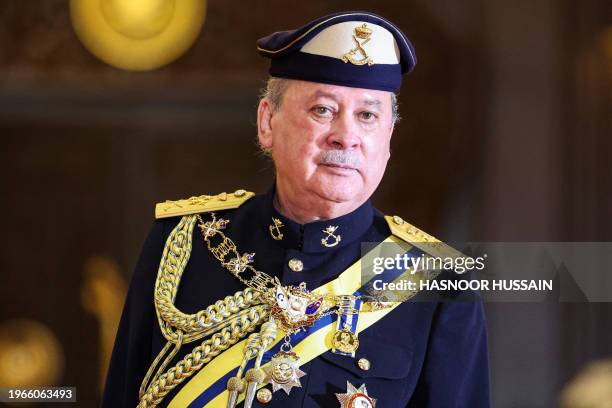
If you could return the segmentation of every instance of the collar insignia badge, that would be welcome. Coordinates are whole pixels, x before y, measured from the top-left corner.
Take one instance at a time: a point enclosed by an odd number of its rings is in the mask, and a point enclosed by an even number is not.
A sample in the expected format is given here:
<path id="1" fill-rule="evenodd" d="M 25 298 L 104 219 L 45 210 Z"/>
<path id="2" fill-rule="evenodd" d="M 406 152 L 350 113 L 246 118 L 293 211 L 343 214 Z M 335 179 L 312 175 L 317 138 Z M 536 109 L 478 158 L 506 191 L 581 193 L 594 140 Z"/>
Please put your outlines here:
<path id="1" fill-rule="evenodd" d="M 271 235 L 273 239 L 278 241 L 282 240 L 284 235 L 281 233 L 280 228 L 284 227 L 284 225 L 281 221 L 280 219 L 276 218 L 272 217 L 273 224 L 269 225 L 269 230 Z"/>
<path id="2" fill-rule="evenodd" d="M 371 57 L 368 56 L 366 51 L 363 47 L 370 41 L 372 30 L 364 23 L 363 25 L 355 28 L 353 38 L 356 44 L 356 47 L 350 50 L 350 51 L 343 55 L 342 59 L 345 63 L 350 62 L 355 65 L 364 65 L 366 64 L 370 66 L 374 64 L 374 62 Z M 361 55 L 361 59 L 356 57 L 357 53 Z"/>
<path id="3" fill-rule="evenodd" d="M 354 387 L 351 383 L 347 381 L 347 392 L 344 394 L 337 393 L 335 394 L 338 399 L 340 403 L 340 408 L 375 408 L 376 403 L 376 399 L 369 397 L 364 383 L 358 388 Z"/>
<path id="4" fill-rule="evenodd" d="M 326 247 L 333 247 L 337 245 L 341 240 L 341 236 L 340 234 L 336 235 L 334 234 L 335 232 L 338 228 L 338 226 L 333 226 L 329 225 L 326 229 L 322 230 L 323 233 L 328 234 L 322 239 L 321 240 L 321 244 Z M 331 242 L 328 240 L 333 239 Z"/>

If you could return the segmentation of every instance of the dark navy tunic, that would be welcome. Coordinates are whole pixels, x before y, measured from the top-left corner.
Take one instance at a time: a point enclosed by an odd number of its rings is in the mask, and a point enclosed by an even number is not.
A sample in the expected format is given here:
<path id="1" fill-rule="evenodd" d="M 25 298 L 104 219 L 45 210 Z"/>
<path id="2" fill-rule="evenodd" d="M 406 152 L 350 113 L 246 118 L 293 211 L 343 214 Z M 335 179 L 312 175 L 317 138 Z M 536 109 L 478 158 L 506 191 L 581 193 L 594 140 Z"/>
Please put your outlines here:
<path id="1" fill-rule="evenodd" d="M 340 407 L 335 393 L 345 393 L 347 380 L 357 387 L 365 383 L 369 395 L 377 400 L 376 406 L 384 408 L 407 407 L 489 407 L 489 377 L 485 320 L 481 302 L 424 302 L 417 299 L 402 304 L 376 323 L 359 334 L 359 347 L 354 358 L 327 352 L 299 368 L 308 374 L 301 378 L 302 388 L 293 387 L 289 396 L 279 389 L 265 407 Z M 255 252 L 254 268 L 279 277 L 283 284 L 297 284 L 304 281 L 311 290 L 333 279 L 361 257 L 361 242 L 381 242 L 391 234 L 383 215 L 372 207 L 369 201 L 351 213 L 335 219 L 300 225 L 283 216 L 273 208 L 273 190 L 266 194 L 253 197 L 237 209 L 217 212 L 217 216 L 229 220 L 225 234 L 235 242 L 240 253 Z M 150 365 L 165 343 L 157 322 L 153 299 L 154 284 L 166 239 L 181 217 L 156 220 L 147 238 L 131 281 L 112 356 L 102 407 L 136 407 L 139 387 Z M 181 281 L 175 305 L 184 313 L 194 313 L 227 296 L 245 288 L 207 249 L 199 229 L 195 227 L 192 253 Z M 322 245 L 323 231 L 329 225 L 338 226 L 335 234 L 342 237 L 338 245 L 329 248 Z M 273 217 L 279 218 L 285 226 L 280 230 L 285 235 L 281 241 L 273 240 L 269 230 Z M 202 340 L 183 345 L 179 353 L 166 370 L 199 344 Z M 287 266 L 290 259 L 300 259 L 305 267 L 302 272 L 294 272 Z M 369 371 L 360 370 L 356 362 L 363 357 L 372 362 Z M 161 406 L 168 404 L 184 382 L 163 399 Z M 254 400 L 254 406 L 265 406 Z M 203 213 L 205 221 L 210 215 Z"/>

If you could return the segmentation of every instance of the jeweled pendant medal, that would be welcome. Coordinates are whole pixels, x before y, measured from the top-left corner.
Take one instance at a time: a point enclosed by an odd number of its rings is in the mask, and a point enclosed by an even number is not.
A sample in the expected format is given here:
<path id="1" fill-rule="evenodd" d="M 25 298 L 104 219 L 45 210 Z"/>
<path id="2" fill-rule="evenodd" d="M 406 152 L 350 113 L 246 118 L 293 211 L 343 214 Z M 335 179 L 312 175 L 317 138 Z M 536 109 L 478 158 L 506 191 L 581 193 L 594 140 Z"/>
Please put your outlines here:
<path id="1" fill-rule="evenodd" d="M 323 315 L 325 308 L 323 297 L 319 294 L 311 292 L 306 289 L 306 284 L 302 282 L 299 286 L 284 286 L 278 285 L 275 289 L 268 292 L 267 297 L 267 301 L 271 307 L 271 313 L 278 321 L 279 326 L 287 333 L 295 333 L 306 327 L 310 326 Z"/>

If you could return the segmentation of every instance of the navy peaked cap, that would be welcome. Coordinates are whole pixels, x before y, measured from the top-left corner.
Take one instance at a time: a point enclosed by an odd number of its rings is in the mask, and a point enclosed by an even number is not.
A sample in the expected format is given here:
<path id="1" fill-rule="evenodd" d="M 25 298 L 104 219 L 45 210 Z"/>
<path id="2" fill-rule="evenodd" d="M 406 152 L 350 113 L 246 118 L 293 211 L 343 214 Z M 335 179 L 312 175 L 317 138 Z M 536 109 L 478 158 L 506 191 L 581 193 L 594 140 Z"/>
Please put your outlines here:
<path id="1" fill-rule="evenodd" d="M 269 74 L 274 77 L 294 79 L 353 87 L 397 92 L 401 85 L 402 74 L 411 72 L 416 64 L 416 55 L 413 45 L 402 31 L 383 17 L 367 12 L 342 12 L 322 17 L 313 21 L 298 29 L 274 33 L 257 41 L 257 48 L 260 55 L 271 59 Z"/>

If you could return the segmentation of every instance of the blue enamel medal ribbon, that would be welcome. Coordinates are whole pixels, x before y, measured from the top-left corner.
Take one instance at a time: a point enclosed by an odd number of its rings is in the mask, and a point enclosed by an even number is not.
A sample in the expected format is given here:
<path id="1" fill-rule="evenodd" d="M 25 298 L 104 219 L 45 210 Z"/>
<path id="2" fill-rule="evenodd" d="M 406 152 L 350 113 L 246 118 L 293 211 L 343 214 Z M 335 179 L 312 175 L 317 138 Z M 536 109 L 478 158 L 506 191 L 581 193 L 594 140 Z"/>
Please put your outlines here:
<path id="1" fill-rule="evenodd" d="M 351 338 L 357 338 L 356 328 L 359 316 L 358 312 L 361 306 L 361 299 L 358 297 L 347 301 L 351 303 L 344 306 L 346 307 L 339 308 L 336 321 L 336 335 L 340 334 L 344 335 L 347 331 L 352 334 Z M 342 355 L 354 358 L 356 347 L 352 347 L 352 352 L 344 351 L 333 347 L 331 351 L 335 354 Z M 359 290 L 353 294 L 359 297 Z"/>

